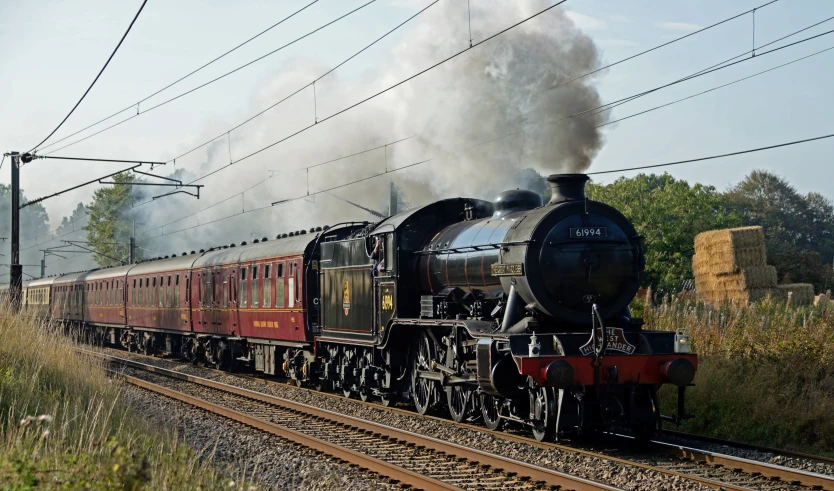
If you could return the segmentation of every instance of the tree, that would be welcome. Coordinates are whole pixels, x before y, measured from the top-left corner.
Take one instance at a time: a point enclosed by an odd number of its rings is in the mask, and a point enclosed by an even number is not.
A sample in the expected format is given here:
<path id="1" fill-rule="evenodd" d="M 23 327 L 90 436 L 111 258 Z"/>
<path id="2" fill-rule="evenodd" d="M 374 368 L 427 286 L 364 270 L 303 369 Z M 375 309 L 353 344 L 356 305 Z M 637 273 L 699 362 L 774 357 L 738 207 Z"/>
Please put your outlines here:
<path id="1" fill-rule="evenodd" d="M 91 244 L 91 248 L 95 251 L 94 259 L 102 268 L 121 264 L 128 261 L 129 247 L 129 240 L 132 233 L 132 222 L 134 218 L 132 209 L 132 205 L 136 197 L 134 187 L 130 185 L 113 185 L 97 189 L 94 193 L 92 202 L 87 206 L 87 212 L 89 216 L 89 223 L 83 227 L 87 232 L 87 239 Z M 119 183 L 136 182 L 136 176 L 131 173 L 120 173 L 113 177 L 113 181 Z"/>
<path id="2" fill-rule="evenodd" d="M 741 225 L 741 218 L 731 211 L 725 197 L 713 187 L 699 184 L 691 185 L 664 172 L 664 175 L 638 175 L 632 178 L 621 178 L 608 185 L 589 184 L 587 191 L 589 198 L 603 202 L 617 209 L 632 221 L 637 231 L 645 237 L 646 257 L 646 274 L 645 285 L 651 285 L 657 290 L 675 291 L 680 289 L 682 280 L 692 278 L 691 259 L 695 235 L 704 231 Z"/>
<path id="3" fill-rule="evenodd" d="M 69 217 L 63 217 L 61 223 L 56 230 L 56 235 L 61 236 L 72 231 L 83 229 L 87 224 L 89 220 L 88 213 L 82 202 L 78 204 Z"/>
<path id="4" fill-rule="evenodd" d="M 769 172 L 756 170 L 752 172 L 726 193 L 730 206 L 743 217 L 745 225 L 760 225 L 764 228 L 768 258 L 768 262 L 776 267 L 782 282 L 804 282 L 813 283 L 818 291 L 829 287 L 833 278 L 830 265 L 834 259 L 834 205 L 819 193 L 800 194 L 787 180 Z"/>

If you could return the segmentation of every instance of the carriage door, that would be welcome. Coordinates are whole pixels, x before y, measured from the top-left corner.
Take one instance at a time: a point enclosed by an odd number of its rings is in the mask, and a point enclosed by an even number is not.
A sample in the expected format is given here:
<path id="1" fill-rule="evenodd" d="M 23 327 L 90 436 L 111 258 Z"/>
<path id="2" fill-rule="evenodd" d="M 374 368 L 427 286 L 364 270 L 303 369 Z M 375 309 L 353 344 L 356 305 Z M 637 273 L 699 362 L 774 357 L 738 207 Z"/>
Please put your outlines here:
<path id="1" fill-rule="evenodd" d="M 395 317 L 396 313 L 396 280 L 395 271 L 396 259 L 393 234 L 387 234 L 383 236 L 384 248 L 384 253 L 375 274 L 374 284 L 375 296 L 375 304 L 376 310 L 374 318 L 376 322 L 374 329 L 375 333 L 382 336 L 389 320 Z"/>
<path id="2" fill-rule="evenodd" d="M 208 326 L 207 331 L 213 333 L 222 333 L 222 328 L 221 302 L 220 295 L 223 289 L 219 286 L 222 284 L 221 275 L 221 271 L 219 267 L 214 267 L 207 275 L 207 282 L 206 286 L 208 313 Z"/>

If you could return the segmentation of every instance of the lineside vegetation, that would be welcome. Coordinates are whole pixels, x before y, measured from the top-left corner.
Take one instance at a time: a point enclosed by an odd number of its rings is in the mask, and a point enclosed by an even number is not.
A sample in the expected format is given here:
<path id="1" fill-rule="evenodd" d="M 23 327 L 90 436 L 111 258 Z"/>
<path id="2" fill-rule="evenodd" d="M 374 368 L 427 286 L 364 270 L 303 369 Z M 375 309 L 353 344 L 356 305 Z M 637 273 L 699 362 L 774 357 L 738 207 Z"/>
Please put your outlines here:
<path id="1" fill-rule="evenodd" d="M 101 363 L 80 357 L 72 351 L 72 344 L 57 326 L 43 323 L 10 312 L 3 306 L 0 310 L 0 446 L 0 488 L 18 490 L 38 489 L 165 490 L 190 490 L 235 489 L 229 478 L 217 471 L 172 435 L 166 435 L 151 427 L 125 404 L 122 389 L 108 378 Z"/>
<path id="2" fill-rule="evenodd" d="M 654 329 L 673 330 L 680 327 L 689 329 L 694 350 L 699 354 L 699 369 L 692 388 L 687 391 L 687 406 L 694 417 L 683 424 L 681 430 L 703 435 L 834 457 L 834 326 L 834 306 L 796 307 L 770 299 L 745 307 L 726 304 L 719 307 L 669 297 L 655 305 L 645 305 L 637 298 L 633 305 L 638 312 L 642 309 L 648 326 Z M 671 391 L 662 394 L 664 414 L 673 414 L 676 394 Z"/>

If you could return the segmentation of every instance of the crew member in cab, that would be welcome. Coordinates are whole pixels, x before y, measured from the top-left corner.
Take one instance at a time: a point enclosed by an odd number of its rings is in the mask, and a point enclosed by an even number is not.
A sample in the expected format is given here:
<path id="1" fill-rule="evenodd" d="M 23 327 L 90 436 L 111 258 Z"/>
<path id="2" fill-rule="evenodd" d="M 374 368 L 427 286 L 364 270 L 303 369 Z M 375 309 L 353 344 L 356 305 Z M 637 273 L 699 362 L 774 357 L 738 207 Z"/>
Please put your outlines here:
<path id="1" fill-rule="evenodd" d="M 381 236 L 377 236 L 375 240 L 375 244 L 370 256 L 373 261 L 372 275 L 376 276 L 385 269 L 385 253 L 384 238 Z"/>

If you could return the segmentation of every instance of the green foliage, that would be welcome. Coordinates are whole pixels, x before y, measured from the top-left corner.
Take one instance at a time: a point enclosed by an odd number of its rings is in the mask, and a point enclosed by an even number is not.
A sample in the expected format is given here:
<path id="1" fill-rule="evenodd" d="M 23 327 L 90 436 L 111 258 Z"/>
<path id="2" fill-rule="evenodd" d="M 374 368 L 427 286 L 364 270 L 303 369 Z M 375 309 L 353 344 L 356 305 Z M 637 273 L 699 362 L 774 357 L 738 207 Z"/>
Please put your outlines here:
<path id="1" fill-rule="evenodd" d="M 814 283 L 816 291 L 823 291 L 834 285 L 834 273 L 830 267 L 834 257 L 834 204 L 818 193 L 800 194 L 783 178 L 765 171 L 754 171 L 726 193 L 729 204 L 743 218 L 746 225 L 760 225 L 764 227 L 769 263 L 775 266 L 783 283 L 803 282 Z"/>
<path id="2" fill-rule="evenodd" d="M 89 220 L 86 208 L 84 207 L 83 203 L 78 203 L 72 214 L 68 217 L 63 217 L 61 223 L 56 230 L 56 235 L 61 236 L 72 231 L 83 229 L 87 224 Z"/>
<path id="3" fill-rule="evenodd" d="M 240 489 L 228 487 L 229 480 L 200 460 L 191 450 L 161 428 L 153 428 L 123 403 L 122 386 L 111 381 L 107 376 L 104 365 L 74 353 L 71 342 L 65 337 L 61 326 L 38 323 L 0 308 L 0 420 L 0 489 L 21 490 L 39 489 L 70 490 L 102 489 L 107 490 L 183 490 Z"/>
<path id="4" fill-rule="evenodd" d="M 696 417 L 683 423 L 682 430 L 705 435 L 826 455 L 834 455 L 834 354 L 834 307 L 790 307 L 770 299 L 748 307 L 740 307 L 728 304 L 716 307 L 699 303 L 668 299 L 659 305 L 648 305 L 643 312 L 648 329 L 671 330 L 684 327 L 689 330 L 694 351 L 699 354 L 699 368 L 693 386 L 687 390 L 688 410 Z M 666 415 L 676 412 L 676 389 L 666 386 L 661 392 L 662 409 Z"/>
<path id="5" fill-rule="evenodd" d="M 676 179 L 667 173 L 661 175 L 649 175 L 641 174 L 632 178 L 621 178 L 608 185 L 589 184 L 587 192 L 590 198 L 607 204 L 617 209 L 631 220 L 638 232 L 646 237 L 646 274 L 645 285 L 651 285 L 659 291 L 675 291 L 681 289 L 681 280 L 691 278 L 691 258 L 695 235 L 701 232 L 718 228 L 734 227 L 741 224 L 740 217 L 730 211 L 724 196 L 713 187 L 699 184 L 690 185 L 685 181 Z"/>
<path id="6" fill-rule="evenodd" d="M 87 232 L 87 239 L 91 244 L 91 248 L 95 251 L 94 259 L 100 266 L 105 267 L 117 265 L 127 262 L 129 254 L 129 239 L 132 234 L 134 216 L 132 206 L 137 197 L 133 186 L 127 185 L 112 185 L 95 190 L 93 200 L 87 207 L 89 218 L 88 224 L 83 227 Z M 131 182 L 137 182 L 136 176 L 131 173 L 120 173 L 113 177 L 113 181 L 118 183 Z"/>
<path id="7" fill-rule="evenodd" d="M 37 203 L 23 208 L 20 215 L 20 237 L 25 238 L 49 233 L 48 215 L 41 203 Z M 0 183 L 0 216 L 7 217 L 11 217 L 11 187 Z M 0 220 L 0 237 L 9 237 L 10 231 L 10 219 Z M 22 204 L 28 201 L 21 189 L 20 203 Z"/>

